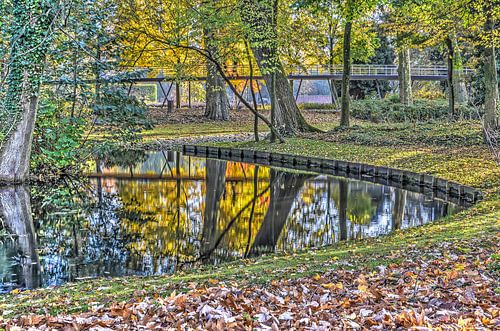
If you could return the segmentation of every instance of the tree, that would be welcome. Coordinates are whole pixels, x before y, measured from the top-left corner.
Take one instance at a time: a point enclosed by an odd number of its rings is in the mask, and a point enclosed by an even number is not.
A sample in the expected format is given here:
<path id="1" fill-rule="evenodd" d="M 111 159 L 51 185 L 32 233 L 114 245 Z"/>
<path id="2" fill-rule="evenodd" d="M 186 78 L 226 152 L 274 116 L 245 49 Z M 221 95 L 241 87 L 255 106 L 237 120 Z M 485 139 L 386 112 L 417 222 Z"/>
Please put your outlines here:
<path id="1" fill-rule="evenodd" d="M 420 48 L 444 46 L 446 62 L 448 69 L 447 81 L 450 118 L 456 116 L 456 103 L 467 103 L 467 92 L 465 88 L 464 75 L 462 74 L 463 64 L 462 51 L 468 46 L 477 46 L 479 40 L 489 33 L 486 25 L 487 5 L 492 0 L 469 1 L 439 0 L 426 0 L 417 2 L 409 0 L 394 0 L 391 4 L 389 19 L 385 26 L 388 33 L 396 35 L 398 43 L 406 47 L 413 46 Z"/>
<path id="2" fill-rule="evenodd" d="M 343 49 L 343 71 L 341 91 L 341 115 L 340 126 L 348 127 L 350 120 L 350 103 L 349 88 L 351 69 L 351 35 L 353 20 L 353 0 L 347 0 L 346 11 L 347 12 L 344 30 Z"/>
<path id="3" fill-rule="evenodd" d="M 410 49 L 407 47 L 402 47 L 398 52 L 398 72 L 399 90 L 400 102 L 405 105 L 411 105 L 413 102 L 412 91 L 411 68 L 411 64 Z"/>
<path id="4" fill-rule="evenodd" d="M 224 80 L 218 71 L 217 68 L 212 61 L 206 59 L 207 70 L 206 89 L 206 99 L 205 103 L 206 105 L 205 116 L 213 120 L 229 120 L 229 102 L 226 91 L 226 85 Z M 217 37 L 207 30 L 206 29 L 205 38 L 207 50 L 216 57 L 218 53 L 217 46 L 212 40 Z"/>
<path id="5" fill-rule="evenodd" d="M 344 0 L 342 10 L 344 21 L 343 57 L 343 71 L 341 93 L 341 114 L 340 127 L 348 127 L 350 124 L 350 97 L 349 93 L 352 55 L 351 52 L 351 38 L 353 24 L 355 21 L 363 17 L 374 10 L 378 2 L 377 0 Z"/>
<path id="6" fill-rule="evenodd" d="M 271 176 L 270 180 L 271 186 L 271 196 L 269 206 L 259 231 L 256 236 L 249 254 L 254 255 L 266 252 L 272 252 L 291 212 L 293 205 L 304 185 L 308 175 L 290 173 L 278 171 L 271 169 Z"/>
<path id="7" fill-rule="evenodd" d="M 216 248 L 217 234 L 220 211 L 220 204 L 224 191 L 226 183 L 226 176 L 227 162 L 223 161 L 207 159 L 206 170 L 206 188 L 205 205 L 203 221 L 203 225 L 200 256 L 205 259 L 209 258 L 212 251 Z"/>
<path id="8" fill-rule="evenodd" d="M 330 0 L 293 0 L 290 9 L 290 13 L 285 17 L 289 23 L 281 28 L 279 32 L 284 44 L 284 55 L 287 64 L 306 69 L 312 65 L 321 65 L 331 74 L 335 74 L 335 66 L 343 63 L 343 38 L 345 25 L 342 16 L 342 2 Z M 370 17 L 361 17 L 353 23 L 350 46 L 351 50 L 351 58 L 354 63 L 373 63 L 375 57 L 375 63 L 385 63 L 385 61 L 378 58 L 382 50 L 379 44 L 379 40 L 385 38 L 373 28 L 377 20 Z M 338 107 L 338 94 L 336 86 L 336 80 L 332 79 L 329 84 L 333 104 Z M 355 88 L 359 91 L 364 87 L 376 88 L 374 82 L 356 82 Z M 351 92 L 353 88 L 351 83 Z"/>
<path id="9" fill-rule="evenodd" d="M 277 126 L 282 133 L 292 135 L 299 132 L 318 131 L 308 124 L 300 112 L 294 98 L 293 92 L 279 57 L 278 32 L 278 16 L 279 0 L 243 0 L 241 8 L 241 16 L 243 21 L 246 22 L 244 30 L 267 86 L 272 98 L 276 102 L 274 121 L 273 125 Z"/>
<path id="10" fill-rule="evenodd" d="M 184 3 L 185 7 L 172 21 L 163 15 L 169 10 L 169 4 L 159 4 L 155 1 L 147 0 L 142 1 L 132 0 L 121 4 L 122 18 L 120 24 L 120 30 L 129 39 L 129 43 L 135 47 L 133 40 L 139 36 L 143 39 L 145 46 L 141 47 L 144 54 L 159 50 L 184 50 L 212 64 L 227 85 L 240 101 L 247 108 L 270 128 L 271 132 L 277 136 L 280 142 L 284 141 L 282 136 L 266 117 L 258 113 L 257 109 L 248 102 L 237 89 L 229 77 L 229 72 L 226 67 L 226 55 L 237 49 L 244 49 L 244 47 L 239 47 L 243 41 L 241 34 L 241 23 L 236 15 L 234 5 L 231 1 L 225 2 L 217 2 L 217 6 L 203 6 L 199 3 Z M 212 31 L 217 37 L 208 45 L 203 42 L 204 31 Z M 179 29 L 185 30 L 189 33 L 181 34 L 175 33 Z M 217 49 L 208 46 L 214 45 L 218 45 Z"/>
<path id="11" fill-rule="evenodd" d="M 0 218 L 4 223 L 8 230 L 17 237 L 19 250 L 21 257 L 20 263 L 22 270 L 22 279 L 25 283 L 20 286 L 27 288 L 35 288 L 39 286 L 39 279 L 40 263 L 38 255 L 36 235 L 32 215 L 30 195 L 28 189 L 23 186 L 17 186 L 13 187 L 6 187 L 0 188 Z"/>
<path id="12" fill-rule="evenodd" d="M 495 49 L 498 36 L 495 35 L 495 18 L 498 19 L 500 15 L 498 10 L 498 6 L 494 7 L 493 1 L 484 0 L 483 7 L 483 12 L 485 16 L 484 25 L 485 40 L 484 42 L 482 56 L 482 63 L 484 74 L 485 98 L 485 115 L 484 120 L 486 129 L 494 129 L 500 127 L 500 117 L 498 108 L 499 100 L 498 81 L 496 63 L 496 51 Z"/>
<path id="13" fill-rule="evenodd" d="M 61 8 L 57 1 L 45 1 L 13 0 L 6 13 L 3 6 L 4 17 L 9 23 L 9 30 L 8 57 L 8 65 L 4 67 L 6 80 L 1 92 L 2 100 L 0 112 L 1 134 L 3 140 L 0 144 L 0 182 L 18 183 L 27 181 L 29 174 L 29 162 L 31 153 L 32 139 L 38 105 L 42 74 L 44 69 L 46 55 L 54 32 L 54 25 L 60 13 Z"/>

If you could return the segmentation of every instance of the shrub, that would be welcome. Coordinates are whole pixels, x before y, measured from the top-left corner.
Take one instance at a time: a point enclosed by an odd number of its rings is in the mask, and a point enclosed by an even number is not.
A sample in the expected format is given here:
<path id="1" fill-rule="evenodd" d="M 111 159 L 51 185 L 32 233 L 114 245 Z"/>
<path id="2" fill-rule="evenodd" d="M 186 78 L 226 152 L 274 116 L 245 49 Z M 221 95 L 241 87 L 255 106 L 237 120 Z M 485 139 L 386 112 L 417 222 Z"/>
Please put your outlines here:
<path id="1" fill-rule="evenodd" d="M 301 110 L 334 110 L 335 108 L 335 106 L 333 104 L 329 103 L 303 103 L 298 105 Z"/>
<path id="2" fill-rule="evenodd" d="M 437 120 L 445 120 L 449 118 L 448 102 L 445 100 L 430 100 L 418 99 L 410 106 L 406 106 L 400 103 L 391 97 L 383 100 L 357 100 L 352 102 L 351 112 L 354 118 L 376 122 L 425 122 Z M 464 119 L 477 119 L 477 112 L 471 107 L 459 104 L 457 112 L 459 118 Z"/>
<path id="3" fill-rule="evenodd" d="M 62 169 L 74 165 L 76 161 L 76 156 L 80 152 L 79 148 L 83 139 L 85 122 L 81 119 L 64 115 L 64 109 L 44 97 L 41 102 L 38 112 L 37 120 L 34 135 L 32 161 L 34 168 L 40 171 L 43 169 Z"/>

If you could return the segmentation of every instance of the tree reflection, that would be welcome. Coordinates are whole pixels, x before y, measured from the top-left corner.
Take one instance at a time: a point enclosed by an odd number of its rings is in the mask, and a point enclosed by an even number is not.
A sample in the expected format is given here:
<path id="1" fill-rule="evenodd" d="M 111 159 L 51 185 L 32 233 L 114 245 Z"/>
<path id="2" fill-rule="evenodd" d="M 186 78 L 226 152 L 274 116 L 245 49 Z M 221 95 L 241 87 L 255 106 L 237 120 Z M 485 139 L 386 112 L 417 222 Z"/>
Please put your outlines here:
<path id="1" fill-rule="evenodd" d="M 396 230 L 400 229 L 403 222 L 405 211 L 407 192 L 399 189 L 395 189 L 395 194 L 393 210 L 393 221 L 392 223 L 393 225 L 392 230 Z"/>
<path id="2" fill-rule="evenodd" d="M 99 161 L 91 168 L 95 171 L 90 181 L 74 182 L 70 180 L 56 187 L 32 187 L 34 220 L 30 219 L 29 193 L 20 189 L 5 188 L 0 195 L 3 219 L 6 227 L 23 239 L 10 246 L 0 246 L 0 273 L 5 287 L 11 273 L 17 273 L 20 281 L 13 286 L 30 287 L 53 285 L 86 277 L 159 274 L 172 272 L 180 265 L 195 263 L 216 263 L 278 250 L 288 251 L 331 244 L 337 241 L 374 236 L 425 223 L 456 211 L 456 207 L 452 204 L 430 199 L 420 194 L 366 182 L 334 177 L 295 173 L 244 163 L 187 157 L 171 152 L 155 152 L 146 156 L 127 154 L 125 160 Z M 15 267 L 8 260 L 16 255 Z M 37 243 L 42 259 L 38 260 L 36 247 Z"/>
<path id="3" fill-rule="evenodd" d="M 30 195 L 28 189 L 23 186 L 14 186 L 12 187 L 0 187 L 0 215 L 4 225 L 10 233 L 16 236 L 17 250 L 17 256 L 13 257 L 17 260 L 17 286 L 23 288 L 34 288 L 39 286 L 39 280 L 40 264 L 37 249 L 37 244 L 35 231 L 32 216 Z"/>
<path id="4" fill-rule="evenodd" d="M 227 162 L 210 159 L 208 159 L 206 165 L 206 185 L 205 204 L 203 226 L 201 244 L 201 250 L 200 255 L 206 260 L 209 256 L 211 251 L 215 250 L 217 238 L 217 225 L 220 213 L 220 201 L 224 192 L 226 183 L 225 179 L 226 175 Z"/>
<path id="5" fill-rule="evenodd" d="M 285 225 L 293 205 L 308 176 L 303 174 L 298 174 L 280 171 L 271 168 L 271 194 L 270 203 L 263 221 L 254 241 L 250 254 L 258 254 L 258 253 L 274 251 L 278 239 Z"/>

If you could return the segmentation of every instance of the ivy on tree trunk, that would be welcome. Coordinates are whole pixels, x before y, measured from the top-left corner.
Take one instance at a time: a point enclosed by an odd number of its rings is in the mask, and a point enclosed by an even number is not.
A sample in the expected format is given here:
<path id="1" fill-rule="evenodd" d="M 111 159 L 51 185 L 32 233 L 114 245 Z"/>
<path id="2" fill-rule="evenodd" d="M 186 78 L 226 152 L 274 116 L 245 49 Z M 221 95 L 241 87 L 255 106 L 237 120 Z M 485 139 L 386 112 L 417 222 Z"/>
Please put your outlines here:
<path id="1" fill-rule="evenodd" d="M 14 0 L 12 4 L 12 19 L 10 25 L 10 45 L 5 95 L 0 113 L 1 132 L 4 138 L 0 146 L 0 182 L 17 183 L 27 181 L 29 174 L 29 164 L 33 132 L 36 118 L 42 75 L 44 67 L 46 53 L 50 44 L 51 27 L 56 15 L 57 7 L 54 2 L 44 1 Z"/>

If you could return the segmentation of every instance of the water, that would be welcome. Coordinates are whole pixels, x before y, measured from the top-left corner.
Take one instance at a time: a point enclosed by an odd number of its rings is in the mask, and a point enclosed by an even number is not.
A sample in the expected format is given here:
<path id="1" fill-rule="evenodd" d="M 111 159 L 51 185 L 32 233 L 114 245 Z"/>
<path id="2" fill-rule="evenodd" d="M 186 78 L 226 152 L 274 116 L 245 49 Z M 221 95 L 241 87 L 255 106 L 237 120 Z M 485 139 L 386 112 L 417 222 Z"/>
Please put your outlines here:
<path id="1" fill-rule="evenodd" d="M 32 288 L 49 286 L 82 279 L 106 276 L 151 275 L 169 273 L 201 263 L 214 264 L 275 251 L 294 251 L 309 247 L 320 247 L 340 241 L 383 235 L 395 230 L 421 225 L 458 211 L 461 207 L 444 201 L 432 199 L 421 194 L 363 181 L 275 169 L 251 164 L 181 156 L 173 152 L 158 152 L 147 154 L 137 153 L 112 155 L 105 161 L 97 161 L 90 166 L 92 170 L 88 184 L 67 180 L 66 184 L 56 188 L 0 188 L 0 208 L 10 205 L 10 211 L 0 229 L 0 293 L 17 288 Z"/>

